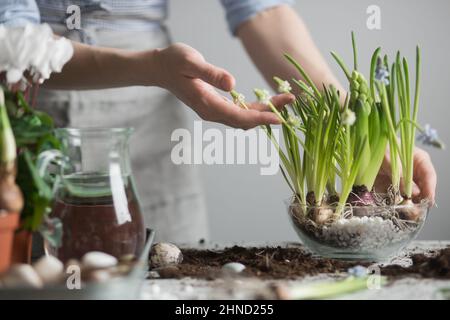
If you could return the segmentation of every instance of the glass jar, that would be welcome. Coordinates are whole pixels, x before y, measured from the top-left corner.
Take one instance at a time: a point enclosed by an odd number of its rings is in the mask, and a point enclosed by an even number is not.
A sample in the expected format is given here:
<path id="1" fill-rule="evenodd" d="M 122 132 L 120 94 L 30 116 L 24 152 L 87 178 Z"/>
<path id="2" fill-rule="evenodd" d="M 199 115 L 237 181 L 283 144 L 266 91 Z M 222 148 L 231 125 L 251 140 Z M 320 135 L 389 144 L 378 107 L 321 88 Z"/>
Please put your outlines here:
<path id="1" fill-rule="evenodd" d="M 101 251 L 112 255 L 118 258 L 127 255 L 139 256 L 144 246 L 145 236 L 144 224 L 130 164 L 129 147 L 129 138 L 132 132 L 131 128 L 116 128 L 112 129 L 94 128 L 81 129 L 69 128 L 56 130 L 56 135 L 61 143 L 61 151 L 52 150 L 44 152 L 39 159 L 39 166 L 41 171 L 49 170 L 50 164 L 57 163 L 58 171 L 56 178 L 54 194 L 55 198 L 51 217 L 60 219 L 62 223 L 62 242 L 59 247 L 46 243 L 47 250 L 64 262 L 72 258 L 79 259 L 86 253 L 90 251 Z"/>

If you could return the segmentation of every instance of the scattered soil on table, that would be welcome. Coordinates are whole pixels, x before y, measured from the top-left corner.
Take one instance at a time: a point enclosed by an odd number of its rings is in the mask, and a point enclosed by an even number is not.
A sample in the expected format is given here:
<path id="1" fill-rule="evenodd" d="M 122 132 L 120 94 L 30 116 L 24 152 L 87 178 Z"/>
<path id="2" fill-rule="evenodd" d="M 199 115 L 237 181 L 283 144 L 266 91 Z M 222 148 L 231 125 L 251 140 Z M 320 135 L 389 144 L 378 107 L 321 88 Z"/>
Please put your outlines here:
<path id="1" fill-rule="evenodd" d="M 247 248 L 236 246 L 222 250 L 209 250 L 183 249 L 183 261 L 180 265 L 157 270 L 161 278 L 182 278 L 187 277 L 210 280 L 228 275 L 221 270 L 223 265 L 229 262 L 239 262 L 245 265 L 246 269 L 240 274 L 244 276 L 257 277 L 261 279 L 291 279 L 324 273 L 331 274 L 345 272 L 350 268 L 356 265 L 368 266 L 372 264 L 350 261 L 345 261 L 322 258 L 317 258 L 301 248 L 268 247 L 264 248 Z M 421 253 L 410 256 L 414 264 L 410 267 L 405 267 L 394 265 L 382 267 L 380 274 L 391 277 L 398 277 L 415 275 L 430 278 L 450 278 L 450 247 L 437 251 L 431 251 L 426 255 Z"/>
<path id="2" fill-rule="evenodd" d="M 419 253 L 421 254 L 415 254 L 411 256 L 413 263 L 410 267 L 404 267 L 397 265 L 391 265 L 381 268 L 381 274 L 383 275 L 392 277 L 418 275 L 427 278 L 433 278 L 450 279 L 450 247 L 448 247 L 438 251 L 431 251 L 427 254 Z"/>
<path id="3" fill-rule="evenodd" d="M 183 256 L 183 262 L 179 265 L 175 267 L 170 267 L 157 271 L 162 278 L 179 278 L 188 277 L 206 279 L 213 279 L 226 275 L 220 268 L 225 264 L 231 262 L 238 262 L 243 264 L 247 267 L 241 274 L 244 276 L 255 276 L 262 279 L 290 279 L 323 273 L 336 273 L 345 271 L 349 268 L 356 265 L 361 265 L 361 263 L 349 262 L 314 257 L 309 253 L 300 248 L 284 248 L 280 247 L 252 248 L 246 248 L 237 246 L 221 250 L 206 250 L 186 249 L 182 250 Z"/>

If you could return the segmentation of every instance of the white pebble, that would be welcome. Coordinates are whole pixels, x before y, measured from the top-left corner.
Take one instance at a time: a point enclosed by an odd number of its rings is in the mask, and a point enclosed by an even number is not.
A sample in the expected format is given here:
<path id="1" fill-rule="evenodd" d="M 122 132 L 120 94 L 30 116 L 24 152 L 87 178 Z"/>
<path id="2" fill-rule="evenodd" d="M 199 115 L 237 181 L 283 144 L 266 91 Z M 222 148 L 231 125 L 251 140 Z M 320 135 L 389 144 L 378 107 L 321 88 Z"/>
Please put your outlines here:
<path id="1" fill-rule="evenodd" d="M 182 291 L 188 294 L 192 293 L 193 291 L 194 293 L 194 289 L 191 285 L 187 285 L 183 287 L 182 286 Z"/>
<path id="2" fill-rule="evenodd" d="M 64 266 L 62 262 L 54 256 L 48 255 L 49 256 L 44 256 L 39 259 L 33 266 L 36 272 L 42 280 L 44 284 L 52 284 L 57 282 L 62 279 L 63 276 Z"/>
<path id="3" fill-rule="evenodd" d="M 342 248 L 357 250 L 378 250 L 390 245 L 408 240 L 418 230 L 403 230 L 398 228 L 391 220 L 385 219 L 379 216 L 366 216 L 362 217 L 352 217 L 348 219 L 341 219 L 330 225 L 326 229 L 325 227 L 315 232 L 316 237 L 321 240 L 326 242 L 330 242 L 330 245 Z"/>
<path id="4" fill-rule="evenodd" d="M 11 266 L 9 270 L 2 276 L 1 280 L 3 287 L 8 288 L 40 288 L 44 286 L 42 280 L 33 268 L 33 267 L 27 264 L 16 264 Z"/>
<path id="5" fill-rule="evenodd" d="M 222 270 L 226 271 L 230 271 L 235 273 L 239 273 L 243 271 L 246 267 L 246 266 L 241 263 L 235 262 L 229 262 L 231 263 L 226 263 L 226 264 L 222 266 Z"/>
<path id="6" fill-rule="evenodd" d="M 150 288 L 152 294 L 157 295 L 159 295 L 161 291 L 161 290 L 160 286 L 156 284 L 152 284 Z"/>
<path id="7" fill-rule="evenodd" d="M 91 281 L 97 283 L 102 283 L 107 281 L 111 279 L 112 277 L 111 273 L 107 270 L 100 269 L 98 270 L 94 270 L 90 272 L 88 277 L 89 281 Z"/>
<path id="8" fill-rule="evenodd" d="M 112 267 L 117 265 L 118 261 L 115 257 L 100 251 L 93 251 L 86 253 L 82 258 L 82 264 L 84 268 L 91 269 L 96 269 L 107 268 Z"/>
<path id="9" fill-rule="evenodd" d="M 149 271 L 148 273 L 148 277 L 151 278 L 160 278 L 160 276 L 158 272 L 156 271 Z"/>
<path id="10" fill-rule="evenodd" d="M 69 259 L 65 264 L 65 269 L 68 270 L 66 269 L 72 266 L 77 266 L 81 268 L 81 263 L 76 259 Z"/>

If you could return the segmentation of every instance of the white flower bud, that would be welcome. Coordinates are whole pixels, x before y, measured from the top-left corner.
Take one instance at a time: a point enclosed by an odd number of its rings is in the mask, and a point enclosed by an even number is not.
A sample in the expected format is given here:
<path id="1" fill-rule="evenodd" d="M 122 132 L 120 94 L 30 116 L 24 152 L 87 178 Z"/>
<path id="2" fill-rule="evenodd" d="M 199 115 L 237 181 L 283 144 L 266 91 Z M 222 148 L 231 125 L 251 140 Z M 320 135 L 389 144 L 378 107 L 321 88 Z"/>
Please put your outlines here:
<path id="1" fill-rule="evenodd" d="M 243 94 L 239 93 L 234 93 L 233 95 L 232 93 L 233 101 L 234 103 L 238 105 L 245 104 L 245 96 Z"/>
<path id="2" fill-rule="evenodd" d="M 279 93 L 290 93 L 292 89 L 292 88 L 289 82 L 287 81 L 283 81 L 279 83 L 278 90 Z"/>
<path id="3" fill-rule="evenodd" d="M 301 119 L 298 117 L 293 115 L 289 115 L 288 120 L 287 118 L 287 123 L 292 126 L 295 127 L 296 127 L 300 126 L 301 122 Z"/>
<path id="4" fill-rule="evenodd" d="M 264 89 L 254 89 L 254 92 L 259 102 L 265 105 L 269 105 L 271 102 L 271 98 L 272 98 L 268 90 Z"/>
<path id="5" fill-rule="evenodd" d="M 356 120 L 356 116 L 354 112 L 351 110 L 347 108 L 346 111 L 345 111 L 341 114 L 342 118 L 342 123 L 345 125 L 350 125 L 350 126 L 354 124 Z"/>

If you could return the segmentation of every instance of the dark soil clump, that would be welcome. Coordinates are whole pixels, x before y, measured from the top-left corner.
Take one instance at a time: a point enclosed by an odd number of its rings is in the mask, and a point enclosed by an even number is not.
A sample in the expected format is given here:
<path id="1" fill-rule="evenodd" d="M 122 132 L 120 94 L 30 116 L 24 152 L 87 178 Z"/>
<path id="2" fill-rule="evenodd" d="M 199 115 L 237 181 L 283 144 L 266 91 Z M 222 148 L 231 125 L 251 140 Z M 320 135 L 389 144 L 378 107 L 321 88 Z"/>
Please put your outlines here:
<path id="1" fill-rule="evenodd" d="M 229 262 L 239 262 L 245 265 L 246 269 L 241 274 L 244 276 L 251 276 L 263 279 L 290 279 L 323 273 L 333 273 L 346 272 L 348 268 L 357 265 L 361 265 L 361 263 L 341 261 L 314 257 L 309 253 L 300 248 L 264 247 L 266 248 L 246 248 L 238 246 L 234 246 L 220 251 L 206 250 L 186 249 L 182 250 L 184 259 L 182 263 L 176 267 L 172 267 L 158 271 L 161 277 L 166 278 L 179 278 L 188 277 L 206 279 L 212 279 L 225 276 L 220 267 Z"/>
<path id="2" fill-rule="evenodd" d="M 246 248 L 237 246 L 221 250 L 208 250 L 186 249 L 182 250 L 184 258 L 180 265 L 158 270 L 161 278 L 182 278 L 187 277 L 212 280 L 227 275 L 221 269 L 223 265 L 229 262 L 240 262 L 247 267 L 240 275 L 250 277 L 257 277 L 261 279 L 292 279 L 324 273 L 331 274 L 345 272 L 350 268 L 356 265 L 370 266 L 370 263 L 353 262 L 314 257 L 302 248 L 284 247 Z M 381 268 L 381 275 L 396 278 L 406 276 L 415 276 L 429 278 L 439 278 L 450 279 L 450 247 L 435 252 L 431 251 L 428 255 L 422 254 L 415 254 L 411 256 L 413 263 L 412 267 L 404 267 L 396 265 L 389 265 Z"/>
<path id="3" fill-rule="evenodd" d="M 450 279 L 450 246 L 437 252 L 432 252 L 428 255 L 422 254 L 415 254 L 411 256 L 413 263 L 410 267 L 404 267 L 397 265 L 391 265 L 381 268 L 381 274 L 383 275 L 392 277 L 405 276 L 418 275 L 425 278 L 431 278 Z"/>

